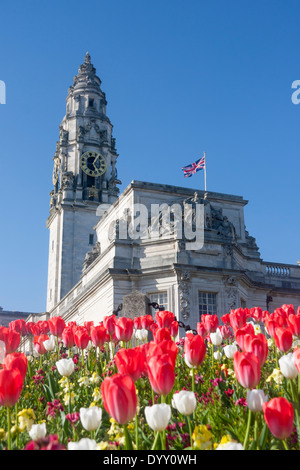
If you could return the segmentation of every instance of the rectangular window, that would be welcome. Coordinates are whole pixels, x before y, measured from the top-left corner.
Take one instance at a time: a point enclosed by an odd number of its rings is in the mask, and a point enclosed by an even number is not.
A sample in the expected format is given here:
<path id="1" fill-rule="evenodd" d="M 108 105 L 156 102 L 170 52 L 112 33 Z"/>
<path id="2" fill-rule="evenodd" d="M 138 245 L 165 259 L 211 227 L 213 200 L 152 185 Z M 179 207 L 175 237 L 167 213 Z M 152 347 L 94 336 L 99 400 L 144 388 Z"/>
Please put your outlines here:
<path id="1" fill-rule="evenodd" d="M 206 314 L 217 314 L 217 295 L 214 293 L 203 292 L 199 292 L 199 319 L 201 319 L 201 315 Z"/>
<path id="2" fill-rule="evenodd" d="M 94 234 L 90 234 L 89 237 L 89 245 L 93 245 L 94 243 Z"/>
<path id="3" fill-rule="evenodd" d="M 88 101 L 88 107 L 93 107 L 94 105 L 94 99 L 91 99 L 91 97 Z"/>
<path id="4" fill-rule="evenodd" d="M 156 303 L 164 308 L 164 310 L 168 310 L 168 296 L 167 292 L 156 292 L 158 293 L 153 293 L 148 295 L 151 303 L 155 302 Z M 153 313 L 157 311 L 156 309 L 153 309 L 152 312 Z"/>

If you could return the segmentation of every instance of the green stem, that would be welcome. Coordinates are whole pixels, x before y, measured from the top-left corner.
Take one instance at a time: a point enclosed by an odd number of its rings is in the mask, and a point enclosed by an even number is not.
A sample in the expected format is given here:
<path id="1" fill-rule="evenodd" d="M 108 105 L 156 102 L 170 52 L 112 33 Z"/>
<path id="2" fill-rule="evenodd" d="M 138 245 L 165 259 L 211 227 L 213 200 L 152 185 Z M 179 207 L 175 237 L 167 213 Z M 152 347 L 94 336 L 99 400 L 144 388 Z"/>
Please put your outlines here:
<path id="1" fill-rule="evenodd" d="M 192 371 L 192 390 L 195 394 L 195 369 L 193 366 Z"/>
<path id="2" fill-rule="evenodd" d="M 285 450 L 289 450 L 287 443 L 285 439 L 283 439 L 282 441 L 283 443 L 283 447 L 284 445 Z"/>
<path id="3" fill-rule="evenodd" d="M 192 448 L 192 432 L 191 421 L 190 416 L 185 417 L 187 418 L 188 425 L 190 438 L 190 445 Z"/>
<path id="4" fill-rule="evenodd" d="M 7 425 L 8 429 L 7 434 L 7 446 L 8 450 L 11 450 L 11 411 L 9 405 L 7 408 Z"/>
<path id="5" fill-rule="evenodd" d="M 161 432 L 159 432 L 161 438 L 161 442 L 162 450 L 166 450 L 166 439 L 165 430 Z"/>
<path id="6" fill-rule="evenodd" d="M 132 442 L 127 426 L 127 424 L 123 425 L 123 426 L 125 438 L 125 449 L 128 450 L 133 450 Z"/>
<path id="7" fill-rule="evenodd" d="M 248 419 L 246 432 L 244 440 L 244 444 L 243 445 L 245 451 L 248 443 L 250 428 L 252 413 L 250 409 L 248 409 Z"/>
<path id="8" fill-rule="evenodd" d="M 151 450 L 155 450 L 160 436 L 160 432 L 156 432 L 156 434 Z"/>
<path id="9" fill-rule="evenodd" d="M 135 421 L 135 438 L 136 446 L 136 450 L 139 450 L 139 442 L 138 425 L 138 415 L 136 412 Z"/>

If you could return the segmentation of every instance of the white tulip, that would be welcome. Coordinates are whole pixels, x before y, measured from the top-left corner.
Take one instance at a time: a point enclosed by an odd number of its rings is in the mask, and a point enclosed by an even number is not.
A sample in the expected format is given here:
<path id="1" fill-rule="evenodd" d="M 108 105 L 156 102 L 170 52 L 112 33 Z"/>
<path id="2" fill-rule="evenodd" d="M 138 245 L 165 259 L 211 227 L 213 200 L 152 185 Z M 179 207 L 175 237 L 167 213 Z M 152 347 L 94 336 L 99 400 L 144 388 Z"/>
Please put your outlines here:
<path id="1" fill-rule="evenodd" d="M 97 450 L 96 443 L 96 441 L 88 438 L 83 438 L 77 442 L 69 442 L 68 445 L 68 450 Z"/>
<path id="2" fill-rule="evenodd" d="M 230 344 L 225 346 L 223 349 L 223 350 L 225 354 L 228 359 L 233 359 L 234 355 L 234 354 L 238 349 L 235 343 L 234 344 Z"/>
<path id="3" fill-rule="evenodd" d="M 258 412 L 262 411 L 263 407 L 263 403 L 267 402 L 268 398 L 265 394 L 263 390 L 255 389 L 251 390 L 247 390 L 247 404 L 249 409 L 253 412 Z"/>
<path id="4" fill-rule="evenodd" d="M 100 426 L 102 418 L 102 409 L 96 406 L 93 406 L 89 408 L 80 408 L 80 418 L 82 426 L 88 431 L 93 431 L 95 430 Z"/>
<path id="5" fill-rule="evenodd" d="M 45 437 L 46 435 L 46 424 L 44 423 L 40 423 L 42 424 L 34 424 L 32 425 L 30 431 L 29 429 L 29 434 L 32 440 L 35 441 L 36 441 Z"/>
<path id="6" fill-rule="evenodd" d="M 281 372 L 284 377 L 288 379 L 293 379 L 297 377 L 298 375 L 298 371 L 295 365 L 293 352 L 292 354 L 292 352 L 281 357 L 278 362 L 280 367 Z"/>
<path id="7" fill-rule="evenodd" d="M 171 406 L 165 403 L 157 404 L 150 406 L 145 406 L 145 414 L 146 420 L 151 429 L 155 431 L 163 431 L 168 425 L 171 418 Z"/>
<path id="8" fill-rule="evenodd" d="M 183 390 L 179 392 L 174 394 L 172 400 L 172 406 L 176 409 L 182 414 L 186 416 L 187 416 L 191 415 L 194 411 L 196 407 L 197 403 L 196 398 L 194 393 L 195 392 Z"/>
<path id="9" fill-rule="evenodd" d="M 222 344 L 223 338 L 221 332 L 219 328 L 216 328 L 218 329 L 214 332 L 211 332 L 210 335 L 210 339 L 213 345 L 216 346 L 220 346 Z"/>
<path id="10" fill-rule="evenodd" d="M 148 338 L 148 330 L 144 329 L 138 329 L 137 331 L 136 329 L 135 335 L 136 339 L 137 339 L 143 342 L 147 340 Z"/>
<path id="11" fill-rule="evenodd" d="M 217 360 L 220 360 L 222 357 L 222 353 L 219 351 L 215 351 L 213 355 L 215 356 L 213 357 Z"/>
<path id="12" fill-rule="evenodd" d="M 49 339 L 44 341 L 43 344 L 45 348 L 48 352 L 54 350 L 56 346 L 54 337 L 52 335 Z"/>
<path id="13" fill-rule="evenodd" d="M 56 362 L 56 366 L 58 371 L 60 374 L 61 375 L 65 377 L 69 377 L 74 371 L 75 367 L 74 362 L 72 358 L 68 358 L 70 359 L 62 359 Z"/>
<path id="14" fill-rule="evenodd" d="M 237 442 L 227 442 L 229 443 L 219 445 L 216 449 L 217 450 L 237 450 L 244 450 L 243 445 Z"/>

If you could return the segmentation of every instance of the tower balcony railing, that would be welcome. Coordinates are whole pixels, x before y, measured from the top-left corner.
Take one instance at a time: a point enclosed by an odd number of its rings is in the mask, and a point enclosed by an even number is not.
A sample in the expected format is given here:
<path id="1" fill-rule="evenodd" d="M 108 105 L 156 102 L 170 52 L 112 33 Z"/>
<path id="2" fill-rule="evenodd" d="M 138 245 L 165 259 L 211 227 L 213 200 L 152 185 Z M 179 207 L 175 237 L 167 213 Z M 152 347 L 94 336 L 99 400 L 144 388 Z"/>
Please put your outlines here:
<path id="1" fill-rule="evenodd" d="M 300 279 L 300 266 L 298 265 L 294 265 L 278 263 L 267 262 L 263 262 L 265 273 L 268 276 L 283 278 L 286 278 L 295 277 Z"/>

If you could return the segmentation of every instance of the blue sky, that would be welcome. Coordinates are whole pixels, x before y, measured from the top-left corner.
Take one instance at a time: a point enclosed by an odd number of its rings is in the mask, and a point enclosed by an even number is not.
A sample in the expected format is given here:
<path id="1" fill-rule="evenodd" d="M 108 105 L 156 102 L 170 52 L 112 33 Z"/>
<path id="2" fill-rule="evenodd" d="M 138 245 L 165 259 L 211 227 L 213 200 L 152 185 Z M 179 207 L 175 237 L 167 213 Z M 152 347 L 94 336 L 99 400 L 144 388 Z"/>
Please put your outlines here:
<path id="1" fill-rule="evenodd" d="M 52 188 L 52 160 L 58 138 L 58 128 L 64 115 L 67 92 L 88 50 L 108 100 L 107 112 L 113 124 L 118 154 L 118 173 L 123 189 L 134 179 L 204 189 L 203 172 L 187 179 L 183 177 L 181 167 L 197 159 L 205 150 L 207 158 L 207 186 L 210 191 L 241 195 L 250 202 L 245 209 L 246 228 L 256 238 L 263 260 L 294 264 L 300 259 L 299 242 L 300 106 L 291 103 L 292 81 L 300 79 L 299 47 L 300 39 L 300 4 L 298 0 L 209 0 L 169 0 L 51 1 L 15 0 L 1 5 L 0 51 L 0 79 L 6 83 L 6 105 L 0 105 L 0 193 L 1 215 L 0 240 L 0 305 L 5 309 L 40 312 L 46 309 L 47 264 L 48 258 L 48 231 L 45 224 L 49 209 L 49 193 Z"/>

